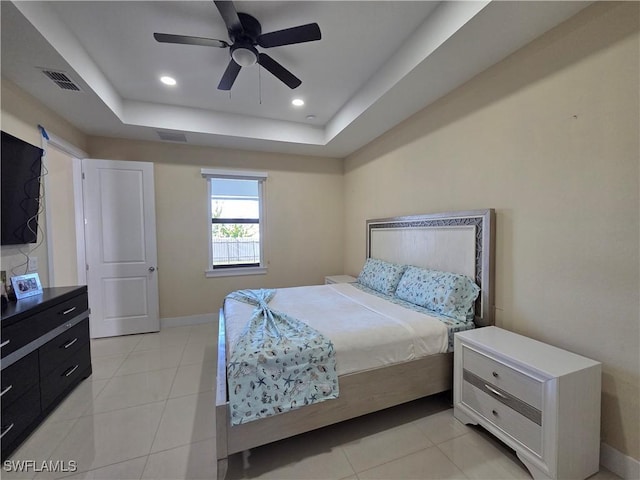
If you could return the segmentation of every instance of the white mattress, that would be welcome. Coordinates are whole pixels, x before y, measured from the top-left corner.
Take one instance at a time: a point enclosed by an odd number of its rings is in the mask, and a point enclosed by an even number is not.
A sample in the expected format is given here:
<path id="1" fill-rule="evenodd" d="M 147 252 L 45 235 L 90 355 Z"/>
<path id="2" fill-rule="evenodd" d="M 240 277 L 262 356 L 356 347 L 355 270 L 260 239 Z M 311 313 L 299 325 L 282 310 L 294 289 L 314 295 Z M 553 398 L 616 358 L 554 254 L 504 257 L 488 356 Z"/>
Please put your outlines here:
<path id="1" fill-rule="evenodd" d="M 448 329 L 440 320 L 395 304 L 360 290 L 349 284 L 332 284 L 326 285 L 298 287 L 279 289 L 269 305 L 272 310 L 284 312 L 299 320 L 303 321 L 333 341 L 336 353 L 338 375 L 342 375 L 407 361 L 438 353 L 446 352 L 448 348 Z M 226 322 L 228 357 L 252 314 L 254 307 L 244 303 L 227 299 L 224 308 Z"/>

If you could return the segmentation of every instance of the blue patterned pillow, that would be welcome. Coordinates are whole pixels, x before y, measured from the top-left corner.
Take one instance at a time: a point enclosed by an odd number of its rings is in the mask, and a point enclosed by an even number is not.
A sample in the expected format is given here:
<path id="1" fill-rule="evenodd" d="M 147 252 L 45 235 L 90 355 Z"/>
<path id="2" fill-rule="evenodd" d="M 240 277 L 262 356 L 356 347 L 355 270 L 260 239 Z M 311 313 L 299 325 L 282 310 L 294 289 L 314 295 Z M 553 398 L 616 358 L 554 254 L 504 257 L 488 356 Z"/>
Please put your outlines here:
<path id="1" fill-rule="evenodd" d="M 389 295 L 393 295 L 400 280 L 408 266 L 394 264 L 381 260 L 372 258 L 368 258 L 357 280 L 361 284 L 379 292 Z"/>
<path id="2" fill-rule="evenodd" d="M 398 298 L 426 308 L 435 312 L 463 321 L 473 319 L 474 311 L 474 303 L 480 291 L 479 287 L 469 278 L 463 275 L 408 266 L 397 287 L 395 294 Z"/>

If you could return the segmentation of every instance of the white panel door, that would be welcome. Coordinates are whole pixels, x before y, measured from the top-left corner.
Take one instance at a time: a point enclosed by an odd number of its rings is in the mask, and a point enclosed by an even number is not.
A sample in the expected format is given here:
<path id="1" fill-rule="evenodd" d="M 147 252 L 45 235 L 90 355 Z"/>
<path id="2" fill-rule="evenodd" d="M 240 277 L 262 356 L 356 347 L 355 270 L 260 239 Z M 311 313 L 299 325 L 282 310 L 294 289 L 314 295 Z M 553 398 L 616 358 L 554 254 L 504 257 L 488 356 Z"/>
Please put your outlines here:
<path id="1" fill-rule="evenodd" d="M 83 159 L 86 251 L 91 334 L 91 338 L 159 331 L 159 322 L 154 184 L 152 163 L 88 159 Z"/>

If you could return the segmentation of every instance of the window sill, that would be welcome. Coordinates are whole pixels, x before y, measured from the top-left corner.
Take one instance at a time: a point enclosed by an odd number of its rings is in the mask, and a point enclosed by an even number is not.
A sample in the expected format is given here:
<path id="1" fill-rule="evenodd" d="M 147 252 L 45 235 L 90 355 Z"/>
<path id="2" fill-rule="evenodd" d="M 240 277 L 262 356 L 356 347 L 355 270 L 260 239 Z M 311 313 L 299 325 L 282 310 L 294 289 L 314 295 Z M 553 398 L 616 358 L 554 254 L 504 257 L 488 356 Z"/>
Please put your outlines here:
<path id="1" fill-rule="evenodd" d="M 262 275 L 267 273 L 267 267 L 240 267 L 236 268 L 230 268 L 207 270 L 205 272 L 205 278 L 222 277 L 232 276 L 255 275 Z"/>

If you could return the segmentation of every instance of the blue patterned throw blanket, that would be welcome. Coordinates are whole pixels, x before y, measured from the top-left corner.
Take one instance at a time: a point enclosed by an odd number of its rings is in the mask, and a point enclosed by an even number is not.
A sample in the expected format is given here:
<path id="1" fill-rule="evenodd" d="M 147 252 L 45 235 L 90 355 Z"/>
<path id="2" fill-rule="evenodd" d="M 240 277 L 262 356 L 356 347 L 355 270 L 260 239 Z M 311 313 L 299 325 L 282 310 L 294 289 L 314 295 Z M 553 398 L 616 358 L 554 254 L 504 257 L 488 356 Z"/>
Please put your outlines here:
<path id="1" fill-rule="evenodd" d="M 277 292 L 273 289 L 267 290 L 239 290 L 230 294 L 226 298 L 254 305 L 253 315 L 237 341 L 227 367 L 227 375 L 231 412 L 231 424 L 235 425 L 285 412 L 306 405 L 337 398 L 339 391 L 334 348 L 332 342 L 317 331 L 304 323 L 283 313 L 271 310 L 268 304 Z"/>

